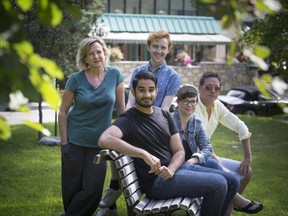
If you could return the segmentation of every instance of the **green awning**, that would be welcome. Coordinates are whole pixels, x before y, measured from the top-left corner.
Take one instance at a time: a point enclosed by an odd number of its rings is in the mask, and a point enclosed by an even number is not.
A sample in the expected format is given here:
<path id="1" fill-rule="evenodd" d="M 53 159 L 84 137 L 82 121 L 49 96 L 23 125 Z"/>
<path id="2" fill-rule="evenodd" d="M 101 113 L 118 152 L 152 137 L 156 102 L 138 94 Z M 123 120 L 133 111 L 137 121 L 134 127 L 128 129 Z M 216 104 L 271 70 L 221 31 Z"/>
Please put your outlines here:
<path id="1" fill-rule="evenodd" d="M 219 45 L 221 44 L 226 45 L 230 43 L 231 39 L 227 38 L 226 36 L 220 35 L 198 35 L 178 34 L 170 34 L 173 44 L 201 45 Z M 108 34 L 102 37 L 106 42 L 107 43 L 128 44 L 146 44 L 146 41 L 149 33 L 113 33 L 109 32 Z"/>
<path id="2" fill-rule="evenodd" d="M 99 23 L 103 22 L 103 24 L 109 27 L 111 32 L 118 32 L 143 33 L 147 33 L 157 31 L 161 29 L 167 31 L 172 34 L 217 34 L 221 33 L 221 29 L 219 25 L 216 20 L 212 17 L 190 16 L 163 15 L 136 14 L 122 14 L 106 13 L 101 16 L 97 21 Z"/>
<path id="3" fill-rule="evenodd" d="M 109 29 L 108 34 L 104 35 L 103 38 L 107 43 L 120 43 L 145 44 L 149 33 L 160 30 L 164 30 L 170 33 L 174 44 L 200 44 L 204 45 L 229 44 L 232 40 L 221 34 L 221 28 L 217 21 L 212 17 L 190 16 L 162 15 L 136 14 L 128 14 L 106 13 L 97 19 L 97 24 L 105 27 Z"/>

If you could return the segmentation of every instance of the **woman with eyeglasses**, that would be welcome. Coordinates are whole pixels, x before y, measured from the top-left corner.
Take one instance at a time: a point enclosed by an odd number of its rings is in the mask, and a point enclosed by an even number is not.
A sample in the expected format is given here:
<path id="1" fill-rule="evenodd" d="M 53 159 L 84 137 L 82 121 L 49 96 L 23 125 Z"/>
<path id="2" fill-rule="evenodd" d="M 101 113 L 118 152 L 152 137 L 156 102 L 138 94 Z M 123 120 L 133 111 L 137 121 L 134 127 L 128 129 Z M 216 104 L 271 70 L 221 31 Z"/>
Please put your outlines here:
<path id="1" fill-rule="evenodd" d="M 193 85 L 187 84 L 183 84 L 177 92 L 177 108 L 173 115 L 182 143 L 186 153 L 186 161 L 190 160 L 189 161 L 194 164 L 206 165 L 207 161 L 212 157 L 212 146 L 203 126 L 200 120 L 193 115 L 195 111 L 198 100 L 198 90 Z M 215 163 L 216 168 L 218 168 L 218 164 Z M 213 167 L 213 159 L 212 164 Z"/>
<path id="2" fill-rule="evenodd" d="M 240 180 L 240 187 L 237 194 L 234 197 L 226 214 L 228 216 L 232 215 L 232 209 L 234 206 L 234 210 L 251 214 L 257 213 L 263 209 L 263 204 L 249 200 L 240 195 L 246 187 L 251 177 L 252 173 L 251 164 L 252 160 L 252 156 L 250 144 L 250 138 L 252 134 L 250 133 L 248 128 L 243 121 L 240 120 L 236 115 L 231 112 L 217 99 L 221 90 L 221 78 L 217 73 L 211 72 L 206 72 L 201 76 L 199 84 L 199 93 L 198 102 L 196 106 L 195 115 L 201 119 L 208 136 L 210 140 L 219 123 L 237 133 L 243 146 L 244 157 L 242 161 L 238 161 L 219 157 L 213 151 L 213 158 L 216 159 L 223 170 L 234 174 Z"/>
<path id="3" fill-rule="evenodd" d="M 184 167 L 189 170 L 207 173 L 214 173 L 220 175 L 224 177 L 227 183 L 227 193 L 223 204 L 222 211 L 221 215 L 225 215 L 229 205 L 239 187 L 239 181 L 233 174 L 223 171 L 215 159 L 212 159 L 213 148 L 202 124 L 201 120 L 193 115 L 195 111 L 198 99 L 198 93 L 197 89 L 192 85 L 186 84 L 181 86 L 177 92 L 177 101 L 178 107 L 173 114 L 177 129 L 179 133 L 183 147 L 185 151 L 185 162 L 189 165 Z"/>

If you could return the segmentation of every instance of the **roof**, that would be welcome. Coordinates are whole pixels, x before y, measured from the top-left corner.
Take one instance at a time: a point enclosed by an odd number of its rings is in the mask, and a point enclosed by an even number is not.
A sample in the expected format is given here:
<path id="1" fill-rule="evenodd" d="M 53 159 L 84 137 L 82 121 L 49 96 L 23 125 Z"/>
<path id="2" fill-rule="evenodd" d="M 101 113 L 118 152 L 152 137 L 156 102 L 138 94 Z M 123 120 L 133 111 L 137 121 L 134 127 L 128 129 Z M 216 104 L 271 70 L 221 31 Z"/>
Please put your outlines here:
<path id="1" fill-rule="evenodd" d="M 207 45 L 224 44 L 228 44 L 232 41 L 231 40 L 223 35 L 196 35 L 182 34 L 184 35 L 178 34 L 170 34 L 173 44 L 196 44 Z M 108 34 L 102 37 L 107 43 L 114 43 L 133 44 L 146 44 L 149 33 L 117 33 L 109 32 Z"/>
<path id="2" fill-rule="evenodd" d="M 109 27 L 109 33 L 103 36 L 104 40 L 109 43 L 114 43 L 145 44 L 149 33 L 160 30 L 164 30 L 170 33 L 173 44 L 199 44 L 206 45 L 229 44 L 232 40 L 221 34 L 221 28 L 217 21 L 212 17 L 190 16 L 162 15 L 138 14 L 126 14 L 106 13 L 97 19 L 97 23 Z"/>
<path id="3" fill-rule="evenodd" d="M 161 29 L 166 31 L 172 34 L 194 34 L 198 35 L 205 34 L 221 34 L 221 29 L 219 25 L 216 20 L 212 17 L 191 16 L 161 15 L 139 14 L 126 14 L 108 13 L 104 13 L 97 21 L 99 23 L 103 22 L 107 26 L 109 26 L 111 32 L 120 32 L 143 33 L 147 33 L 157 31 Z"/>

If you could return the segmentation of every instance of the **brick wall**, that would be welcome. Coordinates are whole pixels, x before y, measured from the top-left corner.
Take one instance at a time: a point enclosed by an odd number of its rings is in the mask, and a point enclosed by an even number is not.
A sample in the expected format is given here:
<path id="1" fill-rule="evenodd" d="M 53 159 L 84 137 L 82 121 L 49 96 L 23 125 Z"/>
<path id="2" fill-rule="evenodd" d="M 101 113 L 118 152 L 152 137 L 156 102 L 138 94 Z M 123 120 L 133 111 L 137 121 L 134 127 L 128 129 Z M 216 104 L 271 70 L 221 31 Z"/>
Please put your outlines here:
<path id="1" fill-rule="evenodd" d="M 204 72 L 209 71 L 213 71 L 219 73 L 221 77 L 222 81 L 222 91 L 228 91 L 231 87 L 241 85 L 253 85 L 253 78 L 256 74 L 256 70 L 250 70 L 245 63 L 237 63 L 230 65 L 225 63 L 205 62 L 201 62 L 201 64 L 197 66 L 187 67 L 172 66 L 180 75 L 182 84 L 187 83 L 193 84 L 197 86 L 199 82 L 199 79 Z M 110 65 L 116 66 L 120 68 L 125 77 L 125 84 L 129 84 L 133 70 L 138 66 L 148 62 L 135 62 L 121 61 L 119 62 L 111 62 Z"/>

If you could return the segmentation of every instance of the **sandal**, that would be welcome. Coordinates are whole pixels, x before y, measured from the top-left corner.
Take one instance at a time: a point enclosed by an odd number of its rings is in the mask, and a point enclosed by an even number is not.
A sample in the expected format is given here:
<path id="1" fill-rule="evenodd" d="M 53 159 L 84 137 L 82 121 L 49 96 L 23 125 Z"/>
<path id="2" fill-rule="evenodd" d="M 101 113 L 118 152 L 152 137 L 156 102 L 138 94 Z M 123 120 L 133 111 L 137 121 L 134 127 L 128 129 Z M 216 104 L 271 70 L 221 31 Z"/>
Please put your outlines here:
<path id="1" fill-rule="evenodd" d="M 261 203 L 257 203 L 253 201 L 251 201 L 248 205 L 243 208 L 239 207 L 234 207 L 235 212 L 236 211 L 243 212 L 249 214 L 253 214 L 257 213 L 263 209 L 263 205 Z M 254 208 L 252 207 L 257 206 Z"/>

